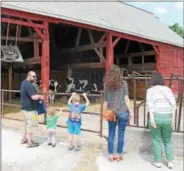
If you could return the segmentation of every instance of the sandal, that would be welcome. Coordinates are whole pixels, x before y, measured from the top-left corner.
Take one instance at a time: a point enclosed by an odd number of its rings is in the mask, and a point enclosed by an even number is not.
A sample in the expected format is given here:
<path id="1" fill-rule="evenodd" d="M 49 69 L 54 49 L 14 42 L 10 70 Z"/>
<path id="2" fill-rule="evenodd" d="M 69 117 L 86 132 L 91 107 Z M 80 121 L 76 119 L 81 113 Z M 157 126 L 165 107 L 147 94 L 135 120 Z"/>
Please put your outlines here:
<path id="1" fill-rule="evenodd" d="M 114 162 L 115 161 L 115 157 L 113 156 L 112 156 L 108 158 L 109 163 L 110 162 Z"/>
<path id="2" fill-rule="evenodd" d="M 27 143 L 27 139 L 22 138 L 24 139 L 21 140 L 21 144 L 26 144 Z"/>
<path id="3" fill-rule="evenodd" d="M 40 146 L 37 144 L 30 143 L 32 144 L 27 144 L 27 148 L 32 148 Z"/>
<path id="4" fill-rule="evenodd" d="M 117 156 L 116 159 L 117 162 L 119 162 L 124 159 L 122 156 Z"/>

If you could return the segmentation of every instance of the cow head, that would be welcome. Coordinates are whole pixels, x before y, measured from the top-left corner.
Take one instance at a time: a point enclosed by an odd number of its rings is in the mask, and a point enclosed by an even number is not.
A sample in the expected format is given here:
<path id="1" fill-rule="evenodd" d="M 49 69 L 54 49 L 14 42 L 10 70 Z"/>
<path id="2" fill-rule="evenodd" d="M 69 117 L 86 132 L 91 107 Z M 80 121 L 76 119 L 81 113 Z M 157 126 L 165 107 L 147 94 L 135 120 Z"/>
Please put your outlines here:
<path id="1" fill-rule="evenodd" d="M 54 92 L 57 92 L 59 87 L 61 87 L 61 85 L 59 85 L 58 81 L 57 81 L 53 79 L 49 80 L 49 89 Z"/>
<path id="2" fill-rule="evenodd" d="M 67 88 L 66 89 L 66 93 L 69 93 L 73 90 L 71 89 L 75 89 L 74 78 L 68 77 L 66 79 Z"/>

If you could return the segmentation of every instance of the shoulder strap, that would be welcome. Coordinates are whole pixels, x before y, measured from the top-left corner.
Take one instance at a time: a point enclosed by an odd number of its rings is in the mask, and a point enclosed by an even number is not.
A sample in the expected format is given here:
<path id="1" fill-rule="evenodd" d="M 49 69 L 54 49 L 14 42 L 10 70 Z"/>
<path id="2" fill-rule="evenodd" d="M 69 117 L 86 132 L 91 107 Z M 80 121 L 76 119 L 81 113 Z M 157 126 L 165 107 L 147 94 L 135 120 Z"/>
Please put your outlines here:
<path id="1" fill-rule="evenodd" d="M 170 101 L 162 91 L 160 90 L 161 93 L 170 105 L 172 106 L 171 102 Z"/>
<path id="2" fill-rule="evenodd" d="M 118 92 L 116 90 L 115 100 L 114 101 L 113 108 L 115 109 L 117 105 L 118 97 Z"/>

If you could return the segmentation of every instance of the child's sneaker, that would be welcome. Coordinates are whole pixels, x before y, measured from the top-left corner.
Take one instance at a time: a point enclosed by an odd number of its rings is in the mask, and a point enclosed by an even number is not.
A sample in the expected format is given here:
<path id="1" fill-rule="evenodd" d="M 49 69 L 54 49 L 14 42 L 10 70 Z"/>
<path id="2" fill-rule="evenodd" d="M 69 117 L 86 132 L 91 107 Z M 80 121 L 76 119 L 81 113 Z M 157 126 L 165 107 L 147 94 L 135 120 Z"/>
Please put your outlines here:
<path id="1" fill-rule="evenodd" d="M 78 145 L 75 149 L 76 152 L 80 151 L 80 149 Z"/>
<path id="2" fill-rule="evenodd" d="M 174 167 L 174 166 L 173 162 L 169 161 L 168 163 L 168 167 L 169 169 L 173 169 Z"/>
<path id="3" fill-rule="evenodd" d="M 53 145 L 50 143 L 48 143 L 48 146 Z"/>
<path id="4" fill-rule="evenodd" d="M 74 146 L 69 146 L 68 149 L 68 151 L 72 151 L 74 148 Z"/>
<path id="5" fill-rule="evenodd" d="M 152 165 L 158 168 L 161 168 L 162 164 L 159 162 L 154 162 L 153 160 Z"/>
<path id="6" fill-rule="evenodd" d="M 57 145 L 53 144 L 52 147 L 55 147 Z"/>

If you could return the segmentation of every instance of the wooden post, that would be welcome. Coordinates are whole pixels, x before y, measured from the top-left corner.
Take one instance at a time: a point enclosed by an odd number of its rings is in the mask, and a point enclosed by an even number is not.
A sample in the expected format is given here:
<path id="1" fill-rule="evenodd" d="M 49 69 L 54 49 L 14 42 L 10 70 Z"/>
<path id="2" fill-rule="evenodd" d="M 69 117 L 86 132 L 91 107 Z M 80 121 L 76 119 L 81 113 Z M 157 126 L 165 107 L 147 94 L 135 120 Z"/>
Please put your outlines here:
<path id="1" fill-rule="evenodd" d="M 114 62 L 114 51 L 112 37 L 112 33 L 108 32 L 106 34 L 106 56 L 107 54 L 106 59 L 106 72 L 108 72 L 110 68 L 110 67 Z"/>
<path id="2" fill-rule="evenodd" d="M 8 69 L 8 89 L 11 90 L 12 90 L 12 64 L 9 64 Z M 12 97 L 11 99 L 12 95 L 10 91 L 8 94 L 9 94 L 8 98 L 9 96 L 9 101 L 11 101 Z"/>
<path id="3" fill-rule="evenodd" d="M 34 39 L 34 58 L 38 58 L 39 56 L 39 43 L 37 39 Z"/>
<path id="4" fill-rule="evenodd" d="M 47 94 L 49 90 L 49 86 L 50 72 L 50 54 L 49 50 L 50 52 L 49 45 L 49 35 L 48 26 L 48 22 L 44 22 L 44 27 L 45 25 L 44 32 L 42 46 L 42 50 L 41 67 L 41 72 L 42 88 L 42 93 L 44 94 L 47 107 L 48 107 L 49 103 L 48 94 Z"/>

